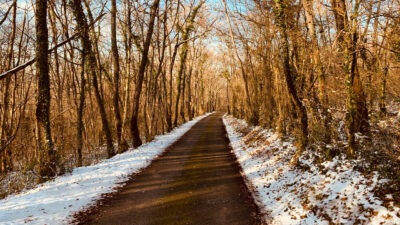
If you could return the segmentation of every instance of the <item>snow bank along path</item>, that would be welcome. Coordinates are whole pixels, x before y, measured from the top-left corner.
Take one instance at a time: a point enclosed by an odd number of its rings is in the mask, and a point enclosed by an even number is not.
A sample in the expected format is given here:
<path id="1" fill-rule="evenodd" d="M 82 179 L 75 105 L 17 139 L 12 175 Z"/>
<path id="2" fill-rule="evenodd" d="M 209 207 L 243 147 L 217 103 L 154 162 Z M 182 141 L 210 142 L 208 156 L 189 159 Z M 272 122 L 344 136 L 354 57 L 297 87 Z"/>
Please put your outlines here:
<path id="1" fill-rule="evenodd" d="M 102 194 L 112 192 L 123 182 L 128 180 L 130 175 L 137 172 L 146 167 L 167 148 L 182 136 L 194 125 L 199 121 L 212 113 L 208 113 L 182 125 L 171 132 L 167 134 L 156 137 L 152 142 L 144 144 L 140 147 L 115 156 L 95 165 L 77 168 L 70 174 L 58 177 L 55 180 L 44 183 L 36 188 L 17 195 L 12 195 L 0 201 L 0 224 L 64 224 L 70 222 L 74 213 L 88 207 L 101 197 Z"/>
<path id="2" fill-rule="evenodd" d="M 324 162 L 318 168 L 307 156 L 311 152 L 305 152 L 299 162 L 309 168 L 302 171 L 291 166 L 290 161 L 296 150 L 291 141 L 281 141 L 278 135 L 272 131 L 257 127 L 251 127 L 244 121 L 225 115 L 223 119 L 234 152 L 242 168 L 245 179 L 268 224 L 282 224 L 286 225 L 295 224 L 374 224 L 400 224 L 400 209 L 394 204 L 392 195 L 386 195 L 385 203 L 374 196 L 373 191 L 377 184 L 384 182 L 376 173 L 364 175 L 354 169 L 354 163 L 341 157 L 337 157 L 330 161 Z"/>

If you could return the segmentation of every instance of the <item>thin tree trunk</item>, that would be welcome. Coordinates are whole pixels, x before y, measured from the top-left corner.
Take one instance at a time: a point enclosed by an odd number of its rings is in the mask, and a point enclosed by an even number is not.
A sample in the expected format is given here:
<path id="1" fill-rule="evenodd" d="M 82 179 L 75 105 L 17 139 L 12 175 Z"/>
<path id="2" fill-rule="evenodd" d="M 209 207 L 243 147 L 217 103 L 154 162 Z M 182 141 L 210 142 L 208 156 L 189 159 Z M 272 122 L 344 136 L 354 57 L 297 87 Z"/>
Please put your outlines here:
<path id="1" fill-rule="evenodd" d="M 189 119 L 190 122 L 193 119 L 191 107 L 192 99 L 192 95 L 191 91 L 192 91 L 191 85 L 191 81 L 193 70 L 194 65 L 193 64 L 188 75 L 187 80 L 187 91 L 188 91 L 187 95 L 188 97 L 187 102 L 187 106 L 186 106 Z"/>
<path id="2" fill-rule="evenodd" d="M 62 81 L 60 75 L 60 68 L 59 57 L 57 53 L 58 52 L 55 52 L 54 57 L 54 61 L 55 73 L 57 88 L 57 97 L 58 113 L 60 113 L 63 111 L 62 108 L 62 92 L 63 94 Z M 49 10 L 49 19 L 51 27 L 53 37 L 53 44 L 54 46 L 58 45 L 58 33 L 56 25 L 56 17 L 54 9 L 54 5 L 50 5 Z M 62 126 L 61 129 L 62 131 Z"/>
<path id="3" fill-rule="evenodd" d="M 77 113 L 77 146 L 78 162 L 77 166 L 79 167 L 82 166 L 83 161 L 82 158 L 83 138 L 83 130 L 84 126 L 83 121 L 83 115 L 85 104 L 85 88 L 86 84 L 85 73 L 85 60 L 86 56 L 84 52 L 82 52 L 82 58 L 81 63 L 82 61 L 82 66 L 80 76 L 80 82 L 79 99 L 79 103 Z"/>
<path id="4" fill-rule="evenodd" d="M 127 122 L 128 117 L 130 88 L 131 77 L 132 77 L 131 73 L 132 41 L 132 37 L 131 24 L 132 26 L 131 17 L 131 8 L 129 2 L 129 0 L 125 0 L 124 2 L 125 6 L 125 30 L 124 28 L 125 35 L 124 33 L 125 41 L 125 53 L 126 51 L 125 58 L 126 69 L 125 86 L 124 107 L 123 111 L 122 128 L 121 132 L 122 134 L 123 136 L 125 132 L 125 126 Z M 123 143 L 126 144 L 127 147 L 127 143 Z"/>
<path id="5" fill-rule="evenodd" d="M 163 18 L 163 36 L 162 45 L 161 54 L 157 71 L 156 78 L 155 80 L 157 81 L 159 76 L 161 75 L 162 76 L 162 80 L 160 82 L 160 87 L 163 87 L 165 94 L 165 100 L 167 100 L 163 103 L 167 106 L 163 106 L 166 108 L 164 109 L 168 109 L 168 105 L 166 89 L 166 82 L 165 75 L 163 72 L 163 68 L 165 57 L 165 53 L 167 46 L 166 46 L 168 34 L 167 31 L 167 24 L 168 14 L 167 7 L 166 7 Z M 170 124 L 167 123 L 168 128 L 166 128 L 170 131 L 172 129 L 172 125 L 171 127 Z M 169 117 L 169 113 L 168 110 L 165 110 L 166 116 L 167 117 Z M 167 6 L 168 0 L 165 0 L 165 5 Z M 156 91 L 156 90 L 157 89 L 153 90 Z"/>
<path id="6" fill-rule="evenodd" d="M 382 73 L 381 78 L 381 89 L 379 105 L 380 112 L 382 116 L 385 116 L 387 112 L 386 105 L 386 88 L 387 78 L 388 70 L 389 66 L 385 66 Z"/>
<path id="7" fill-rule="evenodd" d="M 345 4 L 341 4 L 337 12 L 341 18 L 339 21 L 344 21 L 344 38 L 342 44 L 344 48 L 343 57 L 344 55 L 344 69 L 346 78 L 347 96 L 347 105 L 346 122 L 348 141 L 348 154 L 349 158 L 354 158 L 357 150 L 355 136 L 355 132 L 365 132 L 369 129 L 368 116 L 368 111 L 361 81 L 360 75 L 357 68 L 357 61 L 358 21 L 358 12 L 360 5 L 360 1 L 356 0 L 353 10 L 351 18 L 348 18 L 347 12 Z"/>
<path id="8" fill-rule="evenodd" d="M 173 70 L 177 54 L 179 47 L 179 35 L 177 38 L 177 43 L 174 47 L 174 51 L 172 55 L 171 63 L 170 68 L 170 78 L 169 82 L 170 84 L 169 97 L 170 101 L 169 108 L 169 117 L 167 117 L 167 123 L 171 130 L 172 130 L 173 124 L 172 119 L 173 95 Z M 178 113 L 176 110 L 175 113 Z"/>
<path id="9" fill-rule="evenodd" d="M 117 42 L 117 32 L 116 17 L 117 11 L 116 0 L 111 0 L 111 46 L 112 50 L 113 72 L 113 102 L 115 118 L 116 128 L 116 132 L 118 148 L 118 152 L 123 152 L 127 149 L 122 149 L 121 141 L 122 135 L 122 120 L 120 111 L 119 100 L 120 75 L 119 60 L 119 56 Z"/>
<path id="10" fill-rule="evenodd" d="M 302 0 L 303 5 L 305 10 L 306 19 L 309 33 L 312 41 L 313 55 L 314 66 L 317 68 L 317 76 L 319 83 L 319 99 L 321 107 L 321 114 L 323 122 L 324 128 L 324 139 L 325 143 L 330 143 L 329 126 L 328 103 L 328 97 L 326 91 L 326 78 L 323 65 L 321 59 L 318 41 L 317 35 L 315 29 L 315 25 L 314 21 L 315 17 L 313 9 L 313 0 Z"/>
<path id="11" fill-rule="evenodd" d="M 187 73 L 186 69 L 185 69 L 181 83 L 183 84 L 181 84 L 182 102 L 181 100 L 180 114 L 182 123 L 184 123 L 186 122 L 185 115 L 185 97 L 186 87 L 187 77 Z"/>
<path id="12" fill-rule="evenodd" d="M 104 101 L 101 95 L 96 71 L 96 58 L 92 50 L 92 45 L 91 41 L 89 37 L 89 28 L 88 23 L 81 4 L 81 0 L 73 0 L 72 8 L 75 19 L 77 22 L 77 27 L 80 32 L 80 38 L 82 43 L 83 51 L 86 57 L 85 61 L 86 65 L 85 68 L 87 72 L 91 75 L 92 80 L 92 84 L 94 88 L 96 100 L 100 111 L 100 114 L 103 127 L 104 133 L 106 137 L 106 146 L 107 150 L 108 158 L 110 158 L 115 155 L 111 134 L 110 128 L 105 109 L 104 105 Z"/>
<path id="13" fill-rule="evenodd" d="M 0 132 L 0 146 L 2 147 L 7 144 L 11 127 L 8 120 L 9 110 L 9 105 L 10 91 L 9 93 L 11 78 L 10 76 L 5 79 L 3 98 L 3 113 L 0 119 L 1 123 Z M 16 26 L 17 4 L 17 0 L 14 0 L 13 5 L 12 30 L 9 43 L 8 50 L 8 55 L 7 60 L 6 71 L 8 71 L 12 66 L 14 55 L 14 46 L 16 30 Z M 6 172 L 11 171 L 13 167 L 12 162 L 12 153 L 10 148 L 5 148 L 7 150 L 0 154 L 1 163 L 0 172 Z"/>
<path id="14" fill-rule="evenodd" d="M 160 0 L 154 0 L 151 7 L 150 15 L 150 19 L 147 33 L 145 41 L 143 48 L 142 56 L 142 60 L 140 64 L 136 86 L 134 94 L 133 103 L 131 122 L 132 143 L 133 146 L 136 147 L 141 146 L 142 142 L 140 138 L 140 134 L 138 124 L 138 118 L 140 103 L 140 98 L 142 90 L 143 81 L 148 60 L 148 54 L 151 42 L 153 32 L 154 28 L 155 18 L 156 18 Z"/>
<path id="15" fill-rule="evenodd" d="M 204 3 L 204 0 L 197 5 L 197 6 L 193 8 L 193 10 L 182 34 L 182 43 L 183 41 L 182 48 L 180 54 L 180 62 L 177 79 L 177 90 L 178 92 L 176 98 L 175 107 L 175 111 L 174 126 L 176 127 L 178 122 L 178 118 L 179 112 L 178 113 L 181 92 L 182 78 L 183 74 L 185 71 L 185 65 L 188 53 L 189 44 L 188 39 L 189 41 L 190 34 L 193 28 L 193 24 L 196 16 L 201 7 Z"/>
<path id="16" fill-rule="evenodd" d="M 222 1 L 224 5 L 224 10 L 225 14 L 229 27 L 231 41 L 237 58 L 238 58 L 240 64 L 241 72 L 242 77 L 244 82 L 246 95 L 246 98 L 248 106 L 251 112 L 251 114 L 254 114 L 251 100 L 250 96 L 248 80 L 247 76 L 242 60 L 239 55 L 238 49 L 237 48 L 236 43 L 234 39 L 234 35 L 233 30 L 226 3 L 226 0 L 222 0 Z"/>

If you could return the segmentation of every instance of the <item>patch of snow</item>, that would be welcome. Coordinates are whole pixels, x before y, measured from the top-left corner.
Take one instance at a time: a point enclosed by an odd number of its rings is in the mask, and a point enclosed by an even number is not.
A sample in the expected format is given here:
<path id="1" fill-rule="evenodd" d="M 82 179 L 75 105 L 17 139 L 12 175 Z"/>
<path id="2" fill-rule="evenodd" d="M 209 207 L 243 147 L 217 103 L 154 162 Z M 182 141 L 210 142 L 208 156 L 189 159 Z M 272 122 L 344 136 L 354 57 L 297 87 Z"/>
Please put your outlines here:
<path id="1" fill-rule="evenodd" d="M 246 122 L 229 116 L 224 116 L 223 120 L 234 152 L 241 166 L 246 182 L 262 212 L 268 224 L 356 224 L 400 224 L 400 209 L 393 205 L 393 199 L 388 195 L 385 204 L 374 195 L 373 191 L 377 184 L 386 182 L 387 180 L 379 179 L 379 175 L 375 173 L 364 175 L 354 169 L 354 162 L 347 160 L 343 157 L 339 156 L 318 166 L 313 163 L 310 156 L 310 152 L 306 151 L 299 159 L 299 163 L 305 167 L 303 170 L 289 163 L 296 151 L 296 147 L 292 144 L 293 140 L 282 141 L 277 134 L 271 130 L 267 130 L 260 127 L 251 127 L 249 132 L 240 132 L 249 128 Z"/>
<path id="2" fill-rule="evenodd" d="M 0 201 L 0 224 L 61 224 L 71 222 L 71 217 L 74 213 L 89 207 L 101 198 L 102 194 L 113 192 L 123 182 L 129 180 L 129 175 L 136 173 L 147 166 L 169 146 L 175 142 L 200 120 L 211 114 L 204 115 L 184 124 L 167 134 L 158 136 L 151 142 L 143 145 L 136 149 L 132 149 L 95 165 L 77 168 L 73 170 L 71 174 L 58 177 L 51 181 L 42 184 L 36 188 L 17 195 L 11 195 Z"/>

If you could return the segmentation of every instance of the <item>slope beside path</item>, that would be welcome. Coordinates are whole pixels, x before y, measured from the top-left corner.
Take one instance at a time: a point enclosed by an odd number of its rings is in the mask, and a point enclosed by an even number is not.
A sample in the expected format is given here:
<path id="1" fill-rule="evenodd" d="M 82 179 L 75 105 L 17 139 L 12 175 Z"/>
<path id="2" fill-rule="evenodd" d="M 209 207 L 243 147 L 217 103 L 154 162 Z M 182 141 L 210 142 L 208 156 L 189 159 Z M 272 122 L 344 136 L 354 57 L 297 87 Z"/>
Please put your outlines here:
<path id="1" fill-rule="evenodd" d="M 322 153 L 315 148 L 305 150 L 295 166 L 291 162 L 296 152 L 293 138 L 283 137 L 271 129 L 266 129 L 260 126 L 251 126 L 245 121 L 229 116 L 224 116 L 224 120 L 233 150 L 241 166 L 246 181 L 252 192 L 256 202 L 259 206 L 266 223 L 273 225 L 296 225 L 301 224 L 308 225 L 321 224 L 319 225 L 339 224 L 400 225 L 400 208 L 396 203 L 393 195 L 385 192 L 385 199 L 377 196 L 376 188 L 388 181 L 380 176 L 377 171 L 362 172 L 356 168 L 357 160 L 348 160 L 345 155 L 341 154 L 328 161 L 319 161 L 318 154 Z"/>

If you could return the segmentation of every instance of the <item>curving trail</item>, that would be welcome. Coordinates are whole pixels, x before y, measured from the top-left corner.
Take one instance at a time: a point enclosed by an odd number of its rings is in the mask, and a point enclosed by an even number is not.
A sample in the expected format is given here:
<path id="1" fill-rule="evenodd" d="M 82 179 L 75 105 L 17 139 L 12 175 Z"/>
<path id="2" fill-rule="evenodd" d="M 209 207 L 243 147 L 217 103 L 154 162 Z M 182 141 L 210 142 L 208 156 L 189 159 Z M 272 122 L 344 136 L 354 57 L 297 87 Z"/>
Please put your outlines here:
<path id="1" fill-rule="evenodd" d="M 220 114 L 213 114 L 199 122 L 190 130 L 162 156 L 153 162 L 151 166 L 132 178 L 117 194 L 104 200 L 102 204 L 89 212 L 84 212 L 77 216 L 81 224 L 129 224 L 133 225 L 158 224 L 210 224 L 214 225 L 221 224 L 227 225 L 240 224 L 260 224 L 258 210 L 245 186 L 234 158 L 230 151 L 229 142 L 226 136 L 226 132 Z"/>

